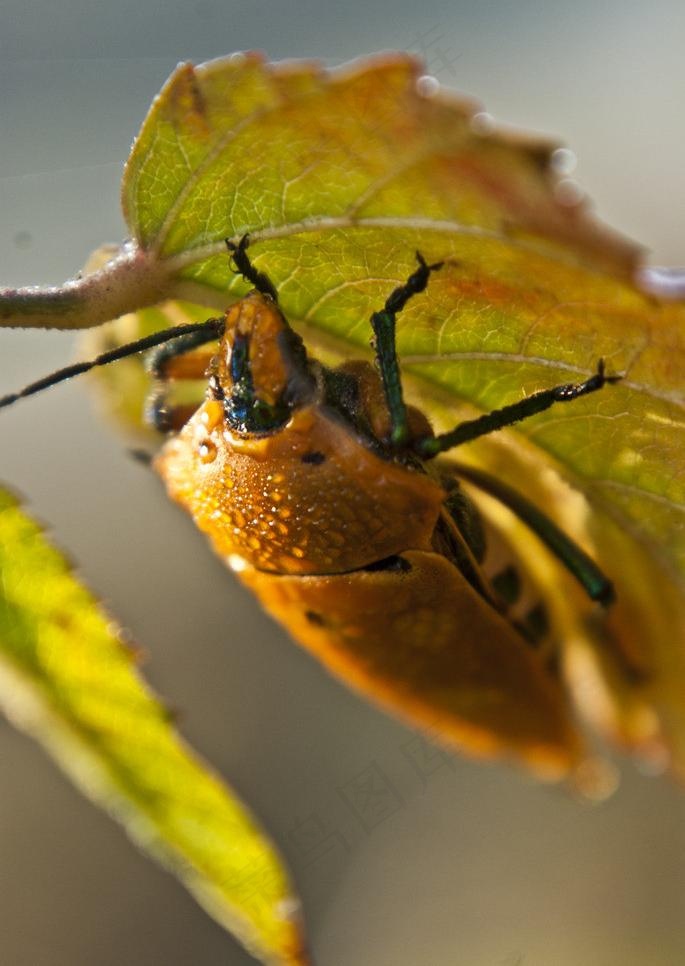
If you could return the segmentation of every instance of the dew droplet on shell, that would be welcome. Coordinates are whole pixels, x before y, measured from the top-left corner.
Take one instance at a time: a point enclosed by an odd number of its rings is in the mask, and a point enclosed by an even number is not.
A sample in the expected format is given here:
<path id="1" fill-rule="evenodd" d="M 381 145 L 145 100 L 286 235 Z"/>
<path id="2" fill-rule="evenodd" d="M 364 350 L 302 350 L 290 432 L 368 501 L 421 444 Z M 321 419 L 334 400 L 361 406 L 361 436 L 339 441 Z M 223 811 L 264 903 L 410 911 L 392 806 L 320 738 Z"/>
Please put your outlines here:
<path id="1" fill-rule="evenodd" d="M 473 133 L 482 136 L 487 136 L 493 133 L 495 126 L 495 119 L 489 112 L 481 111 L 472 116 L 470 120 L 470 128 Z"/>
<path id="2" fill-rule="evenodd" d="M 428 98 L 433 97 L 439 93 L 440 89 L 440 82 L 433 75 L 421 75 L 416 82 L 416 91 L 420 96 Z"/>
<path id="3" fill-rule="evenodd" d="M 554 150 L 550 157 L 550 164 L 553 170 L 560 175 L 571 175 L 576 168 L 577 164 L 577 158 L 574 152 L 567 148 L 562 147 Z"/>

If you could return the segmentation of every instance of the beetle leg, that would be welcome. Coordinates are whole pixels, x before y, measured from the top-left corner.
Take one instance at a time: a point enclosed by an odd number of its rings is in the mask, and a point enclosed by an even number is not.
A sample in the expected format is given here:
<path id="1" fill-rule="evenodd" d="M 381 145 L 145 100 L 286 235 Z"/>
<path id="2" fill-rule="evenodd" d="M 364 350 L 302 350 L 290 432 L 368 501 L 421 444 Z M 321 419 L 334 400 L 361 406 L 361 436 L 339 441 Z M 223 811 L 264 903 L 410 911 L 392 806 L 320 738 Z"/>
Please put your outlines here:
<path id="1" fill-rule="evenodd" d="M 391 420 L 391 442 L 396 448 L 405 445 L 408 439 L 408 428 L 406 407 L 403 397 L 400 370 L 396 352 L 396 316 L 403 308 L 412 296 L 421 292 L 426 288 L 431 272 L 440 268 L 443 263 L 427 264 L 421 253 L 417 251 L 416 256 L 419 266 L 403 285 L 395 289 L 388 298 L 382 311 L 374 313 L 370 320 L 374 335 L 373 343 L 376 351 L 376 362 L 381 375 L 385 395 Z"/>
<path id="2" fill-rule="evenodd" d="M 255 289 L 263 295 L 267 296 L 277 303 L 278 299 L 275 287 L 266 274 L 258 271 L 251 262 L 246 251 L 249 244 L 249 235 L 245 233 L 237 244 L 226 238 L 225 242 L 236 268 L 237 272 L 254 285 Z"/>
<path id="3" fill-rule="evenodd" d="M 454 467 L 460 476 L 500 502 L 510 510 L 526 524 L 577 580 L 591 599 L 607 606 L 614 600 L 614 589 L 610 580 L 590 557 L 572 540 L 545 514 L 515 490 L 498 479 L 483 471 L 470 466 L 460 464 Z"/>
<path id="4" fill-rule="evenodd" d="M 418 441 L 414 448 L 422 458 L 429 459 L 443 452 L 513 424 L 548 409 L 556 402 L 568 402 L 601 389 L 607 384 L 619 381 L 622 377 L 617 375 L 605 376 L 604 360 L 600 358 L 596 373 L 582 383 L 561 385 L 534 393 L 518 402 L 493 411 L 473 420 L 465 421 L 450 431 L 434 437 L 427 437 Z"/>
<path id="5" fill-rule="evenodd" d="M 170 380 L 191 380 L 204 378 L 214 353 L 210 352 L 197 353 L 190 357 L 186 354 L 210 341 L 216 340 L 218 332 L 210 330 L 193 332 L 181 336 L 159 347 L 150 357 L 147 368 L 156 381 L 146 403 L 145 420 L 152 425 L 160 432 L 170 432 L 179 430 L 195 411 L 198 406 L 190 404 L 170 406 L 168 401 Z"/>
<path id="6" fill-rule="evenodd" d="M 211 352 L 197 353 L 191 357 L 186 356 L 193 350 L 211 341 L 217 341 L 217 332 L 194 332 L 180 337 L 159 347 L 148 356 L 146 367 L 149 373 L 157 380 L 180 379 L 199 379 L 204 377 L 207 366 L 215 353 Z"/>

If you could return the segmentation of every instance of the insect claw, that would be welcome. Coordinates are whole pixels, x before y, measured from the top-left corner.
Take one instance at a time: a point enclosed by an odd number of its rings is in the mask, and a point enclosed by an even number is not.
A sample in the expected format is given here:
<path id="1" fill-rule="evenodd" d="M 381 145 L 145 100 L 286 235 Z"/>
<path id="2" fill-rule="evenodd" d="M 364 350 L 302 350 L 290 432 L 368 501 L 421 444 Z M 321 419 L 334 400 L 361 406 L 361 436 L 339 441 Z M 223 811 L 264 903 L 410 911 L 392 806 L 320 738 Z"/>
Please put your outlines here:
<path id="1" fill-rule="evenodd" d="M 597 376 L 600 377 L 602 384 L 607 383 L 613 384 L 622 380 L 624 375 L 616 374 L 607 376 L 605 373 L 605 362 L 604 358 L 600 358 L 598 362 L 597 371 Z"/>
<path id="2" fill-rule="evenodd" d="M 244 252 L 249 247 L 250 239 L 249 232 L 245 232 L 241 237 L 237 243 L 233 242 L 230 238 L 226 237 L 224 240 L 228 249 L 231 253 L 238 251 Z"/>
<path id="3" fill-rule="evenodd" d="M 418 262 L 421 268 L 425 269 L 429 273 L 438 270 L 444 266 L 444 261 L 437 262 L 432 264 L 428 264 L 425 259 L 421 252 L 417 250 L 415 253 Z"/>
<path id="4" fill-rule="evenodd" d="M 421 268 L 425 268 L 427 272 L 435 272 L 445 264 L 444 261 L 440 262 L 434 262 L 430 266 L 423 256 L 420 251 L 416 251 L 416 260 L 419 264 Z"/>

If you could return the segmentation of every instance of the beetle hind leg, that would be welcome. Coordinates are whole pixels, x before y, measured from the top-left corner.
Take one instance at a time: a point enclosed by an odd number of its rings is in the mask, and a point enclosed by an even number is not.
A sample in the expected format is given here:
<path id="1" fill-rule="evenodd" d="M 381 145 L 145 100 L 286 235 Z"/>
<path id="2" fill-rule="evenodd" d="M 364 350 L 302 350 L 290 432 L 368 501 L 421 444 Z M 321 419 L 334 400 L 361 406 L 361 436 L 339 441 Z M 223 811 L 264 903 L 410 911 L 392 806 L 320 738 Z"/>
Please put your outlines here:
<path id="1" fill-rule="evenodd" d="M 547 547 L 581 585 L 590 599 L 607 607 L 615 597 L 612 583 L 590 556 L 558 527 L 545 513 L 515 490 L 499 479 L 481 470 L 460 463 L 456 468 L 461 477 L 498 501 L 516 515 Z"/>

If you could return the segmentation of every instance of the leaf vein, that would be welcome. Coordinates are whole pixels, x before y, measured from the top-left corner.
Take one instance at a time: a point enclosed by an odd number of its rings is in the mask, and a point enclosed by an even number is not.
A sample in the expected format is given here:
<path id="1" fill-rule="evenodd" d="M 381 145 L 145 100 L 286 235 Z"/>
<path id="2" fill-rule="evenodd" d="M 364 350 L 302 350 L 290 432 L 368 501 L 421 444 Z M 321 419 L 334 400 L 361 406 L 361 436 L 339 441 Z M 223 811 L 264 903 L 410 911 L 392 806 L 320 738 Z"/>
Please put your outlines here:
<path id="1" fill-rule="evenodd" d="M 509 353 L 477 351 L 453 352 L 441 355 L 433 354 L 417 354 L 403 357 L 402 361 L 404 365 L 418 365 L 456 361 L 469 361 L 504 362 L 533 365 L 572 373 L 579 376 L 591 376 L 594 371 L 586 368 L 561 361 L 534 356 L 528 356 L 517 353 Z M 667 402 L 685 410 L 685 399 L 681 394 L 674 391 L 660 390 L 654 387 L 627 379 L 621 379 L 620 386 L 659 400 Z"/>
<path id="2" fill-rule="evenodd" d="M 369 228 L 404 229 L 426 232 L 442 233 L 487 239 L 501 243 L 518 250 L 535 254 L 551 261 L 576 267 L 582 262 L 571 253 L 565 254 L 557 250 L 553 251 L 543 245 L 511 236 L 497 231 L 448 219 L 443 220 L 411 216 L 366 217 L 358 218 L 342 215 L 338 216 L 314 216 L 298 222 L 250 230 L 250 239 L 254 243 L 305 233 L 339 229 L 362 229 Z M 163 259 L 170 272 L 177 272 L 196 262 L 213 257 L 223 249 L 223 239 L 176 253 Z M 585 266 L 594 274 L 605 274 L 595 266 Z"/>

